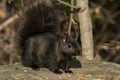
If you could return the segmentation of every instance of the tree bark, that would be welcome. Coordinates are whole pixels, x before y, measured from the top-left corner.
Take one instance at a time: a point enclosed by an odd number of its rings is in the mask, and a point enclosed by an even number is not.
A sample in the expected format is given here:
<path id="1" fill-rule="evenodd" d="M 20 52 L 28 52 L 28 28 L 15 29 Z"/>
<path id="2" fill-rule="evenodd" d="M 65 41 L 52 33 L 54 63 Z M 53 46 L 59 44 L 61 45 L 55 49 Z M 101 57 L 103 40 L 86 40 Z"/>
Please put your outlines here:
<path id="1" fill-rule="evenodd" d="M 0 6 L 5 12 L 6 10 L 6 0 L 2 0 L 0 4 Z"/>
<path id="2" fill-rule="evenodd" d="M 88 0 L 77 0 L 77 6 L 80 6 L 81 8 L 81 12 L 78 13 L 79 20 L 80 26 L 81 39 L 82 47 L 82 53 L 83 57 L 89 60 L 93 60 L 94 54 L 93 40 L 92 27 L 91 18 L 89 13 Z"/>

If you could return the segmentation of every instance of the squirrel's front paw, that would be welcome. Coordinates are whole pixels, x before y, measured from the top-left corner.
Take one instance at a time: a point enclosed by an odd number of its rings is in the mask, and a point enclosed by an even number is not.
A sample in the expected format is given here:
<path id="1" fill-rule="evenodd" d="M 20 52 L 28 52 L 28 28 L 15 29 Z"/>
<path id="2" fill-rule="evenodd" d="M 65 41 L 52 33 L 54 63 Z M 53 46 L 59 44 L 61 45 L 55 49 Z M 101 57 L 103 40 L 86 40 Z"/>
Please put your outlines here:
<path id="1" fill-rule="evenodd" d="M 65 73 L 73 74 L 74 73 L 70 70 L 66 70 Z"/>

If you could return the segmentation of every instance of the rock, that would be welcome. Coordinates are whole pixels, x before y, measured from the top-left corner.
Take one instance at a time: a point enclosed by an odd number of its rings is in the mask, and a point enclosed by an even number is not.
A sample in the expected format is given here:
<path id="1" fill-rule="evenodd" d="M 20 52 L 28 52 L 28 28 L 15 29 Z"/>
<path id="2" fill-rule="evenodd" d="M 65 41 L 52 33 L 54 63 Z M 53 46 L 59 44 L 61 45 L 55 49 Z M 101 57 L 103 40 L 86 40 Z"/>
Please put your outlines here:
<path id="1" fill-rule="evenodd" d="M 80 58 L 80 62 L 76 60 L 73 60 L 70 65 L 71 65 L 72 68 L 71 69 L 73 72 L 73 74 L 65 74 L 67 73 L 59 74 L 55 74 L 48 70 L 49 69 L 44 68 L 40 68 L 40 70 L 38 71 L 33 70 L 30 68 L 24 67 L 20 64 L 22 63 L 16 63 L 12 65 L 8 65 L 0 66 L 0 80 L 120 80 L 120 65 L 118 64 L 107 62 L 102 62 L 90 61 Z"/>

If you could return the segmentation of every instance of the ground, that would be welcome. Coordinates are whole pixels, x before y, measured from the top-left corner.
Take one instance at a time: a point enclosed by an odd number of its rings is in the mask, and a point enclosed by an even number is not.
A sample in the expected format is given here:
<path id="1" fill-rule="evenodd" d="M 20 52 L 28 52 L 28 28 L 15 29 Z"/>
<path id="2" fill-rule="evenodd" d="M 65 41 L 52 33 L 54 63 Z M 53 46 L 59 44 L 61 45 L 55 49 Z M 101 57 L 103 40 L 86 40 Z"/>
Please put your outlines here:
<path id="1" fill-rule="evenodd" d="M 19 63 L 11 64 L 13 65 L 8 65 L 0 66 L 0 80 L 120 80 L 120 65 L 115 63 L 105 62 L 89 61 L 82 58 L 79 58 L 80 62 L 75 60 L 74 59 L 71 63 L 71 68 L 72 66 L 71 70 L 73 71 L 73 74 L 65 74 L 67 73 L 59 74 L 55 74 L 48 70 L 49 69 L 44 68 L 40 68 L 40 70 L 38 71 L 32 70 L 31 68 L 23 67 L 19 61 Z"/>

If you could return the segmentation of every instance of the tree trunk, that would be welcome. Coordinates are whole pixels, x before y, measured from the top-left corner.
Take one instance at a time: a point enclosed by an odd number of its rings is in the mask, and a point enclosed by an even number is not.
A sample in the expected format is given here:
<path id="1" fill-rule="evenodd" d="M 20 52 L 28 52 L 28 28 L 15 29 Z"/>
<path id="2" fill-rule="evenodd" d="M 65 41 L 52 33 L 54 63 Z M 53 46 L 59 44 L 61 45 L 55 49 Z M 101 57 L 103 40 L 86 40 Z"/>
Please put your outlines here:
<path id="1" fill-rule="evenodd" d="M 80 8 L 84 10 L 80 10 L 82 11 L 78 13 L 79 20 L 80 26 L 81 39 L 82 47 L 82 53 L 83 57 L 89 60 L 93 60 L 94 55 L 93 42 L 93 41 L 92 26 L 90 14 L 89 13 L 88 0 L 77 0 L 77 6 L 78 6 L 82 7 Z"/>
<path id="2" fill-rule="evenodd" d="M 5 12 L 6 10 L 6 0 L 2 0 L 0 4 L 0 6 Z"/>

